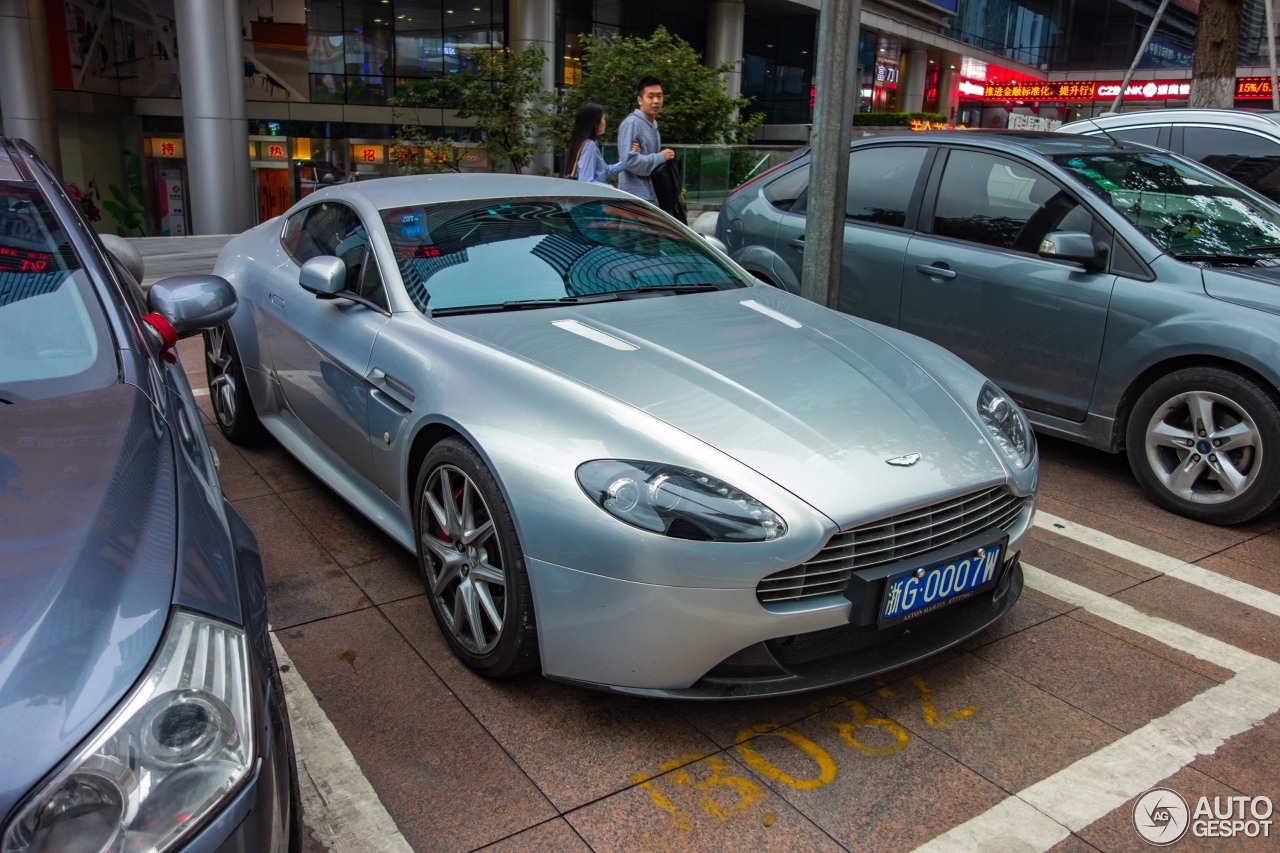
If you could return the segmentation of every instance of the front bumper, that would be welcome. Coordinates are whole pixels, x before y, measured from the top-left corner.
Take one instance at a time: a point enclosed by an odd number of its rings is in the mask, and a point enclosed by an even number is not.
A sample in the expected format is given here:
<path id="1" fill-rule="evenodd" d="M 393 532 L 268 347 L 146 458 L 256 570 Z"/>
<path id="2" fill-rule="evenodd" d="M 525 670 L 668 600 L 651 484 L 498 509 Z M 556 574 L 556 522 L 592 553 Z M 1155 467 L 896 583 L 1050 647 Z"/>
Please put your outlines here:
<path id="1" fill-rule="evenodd" d="M 1021 594 L 1024 581 L 1018 552 L 1006 559 L 997 585 L 992 590 L 890 630 L 850 624 L 850 601 L 832 597 L 783 613 L 766 610 L 758 603 L 754 589 L 711 589 L 662 586 L 617 580 L 531 559 L 525 560 L 535 597 L 544 674 L 550 678 L 631 695 L 696 699 L 715 699 L 775 696 L 817 689 L 879 674 L 936 654 L 982 631 L 1007 612 Z"/>

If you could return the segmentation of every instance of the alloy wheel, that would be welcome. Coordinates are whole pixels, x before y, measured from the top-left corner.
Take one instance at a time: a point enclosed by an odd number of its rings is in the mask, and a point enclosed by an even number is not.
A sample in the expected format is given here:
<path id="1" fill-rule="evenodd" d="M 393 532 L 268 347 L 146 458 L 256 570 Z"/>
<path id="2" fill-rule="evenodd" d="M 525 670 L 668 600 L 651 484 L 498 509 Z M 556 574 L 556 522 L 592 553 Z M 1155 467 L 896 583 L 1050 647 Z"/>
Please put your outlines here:
<path id="1" fill-rule="evenodd" d="M 461 646 L 476 655 L 484 655 L 494 649 L 502 635 L 506 617 L 506 576 L 504 555 L 489 507 L 476 484 L 457 466 L 442 463 L 429 474 L 422 496 L 419 528 L 429 591 L 434 598 L 446 628 Z"/>
<path id="2" fill-rule="evenodd" d="M 206 358 L 209 376 L 208 383 L 211 402 L 220 424 L 226 431 L 232 429 L 236 422 L 236 413 L 237 382 L 234 357 L 225 326 L 219 326 L 206 333 Z"/>
<path id="3" fill-rule="evenodd" d="M 1262 470 L 1263 445 L 1260 432 L 1252 417 L 1237 403 L 1226 396 L 1206 391 L 1190 391 L 1173 396 L 1156 409 L 1145 429 L 1145 451 L 1152 473 L 1169 492 L 1184 500 L 1199 504 L 1216 504 L 1236 499 L 1255 482 Z"/>

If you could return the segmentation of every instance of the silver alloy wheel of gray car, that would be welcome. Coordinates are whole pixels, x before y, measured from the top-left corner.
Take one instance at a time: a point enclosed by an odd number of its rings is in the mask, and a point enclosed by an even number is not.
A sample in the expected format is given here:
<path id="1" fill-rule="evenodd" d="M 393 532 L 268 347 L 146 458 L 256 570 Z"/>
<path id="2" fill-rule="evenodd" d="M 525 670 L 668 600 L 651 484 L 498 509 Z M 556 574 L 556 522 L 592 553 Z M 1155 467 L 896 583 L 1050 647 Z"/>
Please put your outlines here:
<path id="1" fill-rule="evenodd" d="M 263 438 L 266 432 L 258 418 L 249 393 L 241 360 L 229 327 L 222 325 L 204 333 L 204 350 L 207 380 L 212 404 L 219 429 L 231 441 L 246 445 L 255 444 Z"/>
<path id="2" fill-rule="evenodd" d="M 1157 379 L 1139 395 L 1127 420 L 1126 449 L 1134 476 L 1153 500 L 1171 511 L 1211 524 L 1238 524 L 1255 518 L 1280 506 L 1280 400 L 1274 387 L 1252 375 L 1218 366 L 1181 367 Z"/>
<path id="3" fill-rule="evenodd" d="M 431 471 L 422 495 L 424 523 L 420 528 L 420 540 L 425 554 L 430 555 L 425 568 L 429 590 L 454 640 L 470 653 L 480 656 L 490 653 L 500 641 L 506 618 L 506 589 L 505 556 L 488 504 L 472 479 L 456 465 L 442 464 Z"/>
<path id="4" fill-rule="evenodd" d="M 1157 407 L 1145 429 L 1145 450 L 1152 472 L 1165 488 L 1182 500 L 1200 504 L 1218 504 L 1236 499 L 1254 484 L 1262 470 L 1264 452 L 1259 429 L 1251 416 L 1239 403 L 1224 395 L 1195 389 L 1175 395 Z"/>
<path id="5" fill-rule="evenodd" d="M 237 407 L 237 381 L 234 355 L 231 350 L 228 331 L 224 325 L 209 331 L 205 336 L 206 358 L 209 373 L 208 384 L 212 406 L 219 423 L 225 431 L 234 425 Z"/>

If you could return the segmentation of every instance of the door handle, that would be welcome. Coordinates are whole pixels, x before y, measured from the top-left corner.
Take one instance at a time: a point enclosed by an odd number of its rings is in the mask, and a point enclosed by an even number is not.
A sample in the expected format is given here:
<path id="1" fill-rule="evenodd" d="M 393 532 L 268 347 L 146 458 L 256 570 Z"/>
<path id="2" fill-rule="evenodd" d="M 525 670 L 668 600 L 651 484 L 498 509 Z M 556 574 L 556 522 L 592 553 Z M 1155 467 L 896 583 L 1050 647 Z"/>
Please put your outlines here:
<path id="1" fill-rule="evenodd" d="M 803 252 L 804 246 L 804 237 L 798 237 L 800 238 L 795 238 L 788 241 L 788 245 L 797 249 Z"/>
<path id="2" fill-rule="evenodd" d="M 957 272 L 951 269 L 941 262 L 936 262 L 933 265 L 921 263 L 916 265 L 917 271 L 927 276 L 945 279 L 954 279 L 958 276 Z"/>

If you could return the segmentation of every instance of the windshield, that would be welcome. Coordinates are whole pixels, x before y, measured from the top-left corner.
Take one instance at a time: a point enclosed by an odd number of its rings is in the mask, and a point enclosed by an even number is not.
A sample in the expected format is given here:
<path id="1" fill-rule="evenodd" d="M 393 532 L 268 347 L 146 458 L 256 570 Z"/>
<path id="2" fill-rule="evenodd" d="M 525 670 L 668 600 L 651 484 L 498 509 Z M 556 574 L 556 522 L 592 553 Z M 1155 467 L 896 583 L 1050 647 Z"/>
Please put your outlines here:
<path id="1" fill-rule="evenodd" d="M 1244 191 L 1208 169 L 1186 164 L 1171 156 L 1155 152 L 1128 151 L 1087 154 L 1056 155 L 1054 161 L 1080 178 L 1088 187 L 1129 220 L 1160 248 L 1183 259 L 1268 264 L 1280 259 L 1280 208 L 1263 198 Z"/>
<path id="2" fill-rule="evenodd" d="M 118 366 L 110 333 L 93 289 L 66 236 L 35 184 L 0 182 L 0 405 L 55 396 L 113 384 L 118 379 Z"/>
<path id="3" fill-rule="evenodd" d="M 640 204 L 624 200 L 567 197 L 502 200 L 475 200 L 392 208 L 380 213 L 407 291 L 419 309 L 433 313 L 507 309 L 628 298 L 636 296 L 737 288 L 747 286 L 727 263 L 719 259 L 710 247 L 682 233 L 657 213 Z"/>

